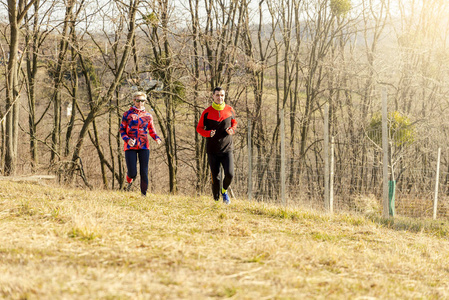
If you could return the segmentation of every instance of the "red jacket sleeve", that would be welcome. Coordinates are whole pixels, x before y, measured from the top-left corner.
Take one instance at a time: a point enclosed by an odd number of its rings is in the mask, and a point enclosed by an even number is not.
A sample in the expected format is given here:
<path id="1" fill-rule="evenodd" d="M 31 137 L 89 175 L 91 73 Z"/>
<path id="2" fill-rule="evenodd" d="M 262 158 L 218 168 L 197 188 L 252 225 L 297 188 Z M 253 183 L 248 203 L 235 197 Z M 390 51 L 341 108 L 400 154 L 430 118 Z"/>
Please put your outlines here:
<path id="1" fill-rule="evenodd" d="M 129 113 L 129 111 L 128 111 L 123 115 L 122 120 L 120 126 L 120 131 L 121 137 L 124 141 L 126 144 L 130 139 L 127 133 L 128 125 L 128 121 L 127 117 Z"/>
<path id="2" fill-rule="evenodd" d="M 157 134 L 155 130 L 153 121 L 153 117 L 151 115 L 151 118 L 148 123 L 148 127 L 149 135 L 155 140 L 160 139 L 160 138 Z"/>
<path id="3" fill-rule="evenodd" d="M 237 126 L 237 121 L 235 117 L 235 113 L 233 109 L 233 108 L 231 109 L 232 111 L 233 118 L 231 120 L 231 127 L 234 131 L 235 133 Z"/>
<path id="4" fill-rule="evenodd" d="M 196 130 L 201 136 L 206 137 L 210 137 L 210 134 L 211 130 L 205 130 L 204 121 L 204 117 L 206 113 L 207 109 L 205 110 L 204 110 L 201 116 L 197 126 Z"/>

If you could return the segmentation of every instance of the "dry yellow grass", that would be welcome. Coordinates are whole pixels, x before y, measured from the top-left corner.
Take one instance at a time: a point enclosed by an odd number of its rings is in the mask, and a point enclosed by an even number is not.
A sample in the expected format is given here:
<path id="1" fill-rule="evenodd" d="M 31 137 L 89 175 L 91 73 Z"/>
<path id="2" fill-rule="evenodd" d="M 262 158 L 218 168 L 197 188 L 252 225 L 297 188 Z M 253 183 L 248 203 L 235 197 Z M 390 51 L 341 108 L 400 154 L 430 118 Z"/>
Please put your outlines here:
<path id="1" fill-rule="evenodd" d="M 13 299 L 203 299 L 216 298 L 253 299 L 392 299 L 405 298 L 434 299 L 449 298 L 449 244 L 446 235 L 424 231 L 410 232 L 388 228 L 394 226 L 383 225 L 360 216 L 346 215 L 328 215 L 306 210 L 287 210 L 258 203 L 236 200 L 228 207 L 204 197 L 195 198 L 183 196 L 151 195 L 145 198 L 136 193 L 72 190 L 20 183 L 0 181 L 0 298 Z"/>

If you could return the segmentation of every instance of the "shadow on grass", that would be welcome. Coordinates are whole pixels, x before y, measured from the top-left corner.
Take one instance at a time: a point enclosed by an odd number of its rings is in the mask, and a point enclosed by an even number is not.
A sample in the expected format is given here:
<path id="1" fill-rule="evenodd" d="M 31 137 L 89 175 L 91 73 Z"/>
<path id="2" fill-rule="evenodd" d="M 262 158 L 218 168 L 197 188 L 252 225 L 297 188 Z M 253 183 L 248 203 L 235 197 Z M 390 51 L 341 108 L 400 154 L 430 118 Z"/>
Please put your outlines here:
<path id="1" fill-rule="evenodd" d="M 449 223 L 444 220 L 416 219 L 404 217 L 384 218 L 377 214 L 361 215 L 357 215 L 335 214 L 337 220 L 356 226 L 365 224 L 370 222 L 392 230 L 413 232 L 417 233 L 422 232 L 433 235 L 437 237 L 448 238 L 449 236 Z M 252 207 L 244 209 L 249 213 L 256 215 L 264 215 L 272 218 L 296 221 L 306 220 L 313 220 L 317 222 L 324 222 L 329 221 L 331 215 L 322 214 L 299 210 L 292 210 L 276 207 Z"/>
<path id="2" fill-rule="evenodd" d="M 390 229 L 399 231 L 422 232 L 434 235 L 438 237 L 449 237 L 449 228 L 448 224 L 444 221 L 440 220 L 418 219 L 413 219 L 404 217 L 386 218 L 376 215 L 367 215 L 366 218 L 377 224 L 378 224 Z"/>

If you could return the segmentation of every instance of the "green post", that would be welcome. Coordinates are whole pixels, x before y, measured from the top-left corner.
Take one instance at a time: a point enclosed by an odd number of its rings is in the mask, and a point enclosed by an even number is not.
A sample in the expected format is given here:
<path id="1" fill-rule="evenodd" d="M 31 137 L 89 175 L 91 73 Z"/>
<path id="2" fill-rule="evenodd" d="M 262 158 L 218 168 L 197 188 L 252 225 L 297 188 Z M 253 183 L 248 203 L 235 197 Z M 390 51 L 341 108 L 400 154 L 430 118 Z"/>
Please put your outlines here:
<path id="1" fill-rule="evenodd" d="M 395 213 L 395 189 L 396 181 L 389 180 L 389 215 L 393 217 L 394 217 Z"/>

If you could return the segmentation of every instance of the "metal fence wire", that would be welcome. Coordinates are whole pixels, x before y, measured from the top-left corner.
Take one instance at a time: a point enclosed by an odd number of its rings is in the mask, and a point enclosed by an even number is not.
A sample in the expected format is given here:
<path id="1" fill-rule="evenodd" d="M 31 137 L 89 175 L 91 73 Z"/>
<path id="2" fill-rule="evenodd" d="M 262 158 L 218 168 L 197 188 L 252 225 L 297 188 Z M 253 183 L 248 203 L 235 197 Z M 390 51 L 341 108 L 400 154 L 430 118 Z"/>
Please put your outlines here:
<path id="1" fill-rule="evenodd" d="M 447 159 L 440 163 L 440 170 L 437 178 L 438 149 L 445 145 L 432 139 L 428 136 L 441 136 L 437 131 L 429 135 L 428 124 L 413 127 L 414 130 L 392 129 L 392 124 L 388 124 L 388 175 L 383 168 L 385 150 L 382 144 L 382 129 L 364 126 L 355 129 L 349 134 L 345 131 L 339 132 L 338 128 L 326 139 L 325 122 L 320 126 L 315 126 L 308 153 L 302 158 L 283 155 L 281 149 L 264 156 L 257 155 L 250 147 L 243 147 L 235 152 L 236 175 L 232 186 L 237 196 L 250 198 L 258 201 L 307 206 L 312 208 L 336 211 L 353 211 L 365 213 L 382 214 L 386 200 L 390 208 L 390 215 L 404 216 L 418 218 L 432 218 L 434 214 L 434 204 L 437 199 L 436 217 L 441 218 L 449 218 L 449 177 Z M 326 162 L 325 143 L 328 139 L 328 153 L 329 161 Z M 385 199 L 384 184 L 389 186 L 388 199 Z M 285 138 L 285 133 L 281 131 L 281 140 Z M 282 186 L 285 186 L 285 195 L 282 194 Z M 330 185 L 326 188 L 326 177 Z M 253 142 L 248 138 L 248 146 Z M 329 207 L 330 198 L 333 206 Z M 289 153 L 291 149 L 283 150 Z M 281 170 L 285 170 L 283 175 Z"/>

